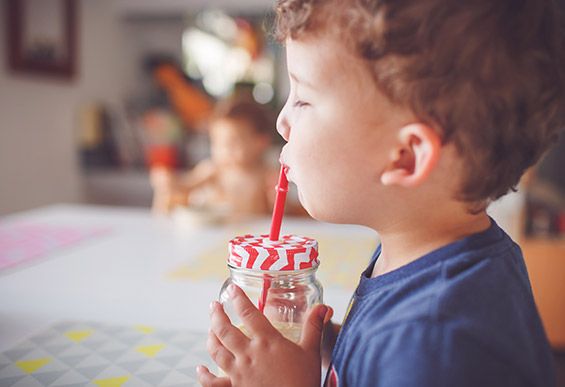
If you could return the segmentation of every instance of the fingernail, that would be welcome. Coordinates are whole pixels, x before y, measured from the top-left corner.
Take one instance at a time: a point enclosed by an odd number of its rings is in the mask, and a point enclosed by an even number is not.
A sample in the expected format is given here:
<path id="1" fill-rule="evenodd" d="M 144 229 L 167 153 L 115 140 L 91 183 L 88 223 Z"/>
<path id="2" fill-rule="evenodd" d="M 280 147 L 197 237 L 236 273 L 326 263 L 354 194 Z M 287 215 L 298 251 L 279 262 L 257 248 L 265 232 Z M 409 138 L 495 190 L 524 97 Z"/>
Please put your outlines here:
<path id="1" fill-rule="evenodd" d="M 228 294 L 233 298 L 235 294 L 235 286 L 234 284 L 230 284 L 228 287 Z"/>
<path id="2" fill-rule="evenodd" d="M 215 305 L 216 301 L 212 301 L 209 306 L 210 313 L 212 313 L 214 310 L 215 309 Z"/>
<path id="3" fill-rule="evenodd" d="M 327 306 L 322 306 L 321 308 L 320 306 L 318 313 L 319 313 L 319 317 L 324 320 L 324 324 L 325 322 L 325 318 L 328 310 Z"/>
<path id="4" fill-rule="evenodd" d="M 199 366 L 196 366 L 196 372 L 198 373 L 202 373 L 203 371 L 203 367 L 201 365 L 197 365 Z"/>
<path id="5" fill-rule="evenodd" d="M 328 307 L 327 313 L 325 315 L 323 323 L 324 325 L 328 323 L 331 319 L 333 316 L 333 309 L 330 307 Z"/>

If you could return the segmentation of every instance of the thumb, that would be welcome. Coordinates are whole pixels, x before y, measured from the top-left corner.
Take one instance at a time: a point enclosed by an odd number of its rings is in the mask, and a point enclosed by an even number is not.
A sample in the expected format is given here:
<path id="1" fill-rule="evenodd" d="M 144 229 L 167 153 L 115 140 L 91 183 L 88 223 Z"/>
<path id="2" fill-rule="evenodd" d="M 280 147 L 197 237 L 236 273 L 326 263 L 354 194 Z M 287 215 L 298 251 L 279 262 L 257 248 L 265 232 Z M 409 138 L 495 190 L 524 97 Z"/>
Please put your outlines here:
<path id="1" fill-rule="evenodd" d="M 324 325 L 330 320 L 333 314 L 333 309 L 325 305 L 317 305 L 312 308 L 305 322 L 303 329 L 301 340 L 301 345 L 305 350 L 309 350 L 319 352 Z"/>

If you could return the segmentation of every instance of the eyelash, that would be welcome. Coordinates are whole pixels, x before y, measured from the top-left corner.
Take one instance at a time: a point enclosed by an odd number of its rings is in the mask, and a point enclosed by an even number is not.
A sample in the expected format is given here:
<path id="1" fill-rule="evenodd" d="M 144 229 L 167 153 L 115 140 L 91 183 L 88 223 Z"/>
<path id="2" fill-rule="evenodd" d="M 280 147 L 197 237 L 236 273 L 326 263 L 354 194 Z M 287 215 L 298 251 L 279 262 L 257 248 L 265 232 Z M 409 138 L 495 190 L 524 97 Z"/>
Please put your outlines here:
<path id="1" fill-rule="evenodd" d="M 305 102 L 298 100 L 293 104 L 294 107 L 298 107 L 299 108 L 304 107 L 309 105 L 310 104 Z"/>

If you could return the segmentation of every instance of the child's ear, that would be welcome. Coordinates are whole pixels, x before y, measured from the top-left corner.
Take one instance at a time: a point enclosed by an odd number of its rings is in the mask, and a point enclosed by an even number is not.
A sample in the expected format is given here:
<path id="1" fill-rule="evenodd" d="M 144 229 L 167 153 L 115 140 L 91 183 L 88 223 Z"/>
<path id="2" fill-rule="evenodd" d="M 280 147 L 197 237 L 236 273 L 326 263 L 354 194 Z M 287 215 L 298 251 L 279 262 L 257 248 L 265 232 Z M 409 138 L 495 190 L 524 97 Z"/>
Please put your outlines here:
<path id="1" fill-rule="evenodd" d="M 426 180 L 438 162 L 442 146 L 439 134 L 432 128 L 424 124 L 417 123 L 408 125 L 400 129 L 396 144 L 394 148 L 390 153 L 387 166 L 381 176 L 381 182 L 385 185 L 396 185 L 404 187 L 414 187 L 419 185 Z"/>

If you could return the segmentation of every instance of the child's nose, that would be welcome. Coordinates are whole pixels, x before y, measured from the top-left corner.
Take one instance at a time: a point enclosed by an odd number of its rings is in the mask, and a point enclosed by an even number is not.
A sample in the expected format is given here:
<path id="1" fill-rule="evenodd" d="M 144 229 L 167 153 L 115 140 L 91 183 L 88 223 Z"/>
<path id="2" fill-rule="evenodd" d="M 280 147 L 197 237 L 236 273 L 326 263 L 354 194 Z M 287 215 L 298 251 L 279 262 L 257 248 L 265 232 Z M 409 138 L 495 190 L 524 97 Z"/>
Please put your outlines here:
<path id="1" fill-rule="evenodd" d="M 290 134 L 290 125 L 285 111 L 286 109 L 286 104 L 281 111 L 278 116 L 276 125 L 278 133 L 282 136 L 284 140 L 288 142 Z"/>

